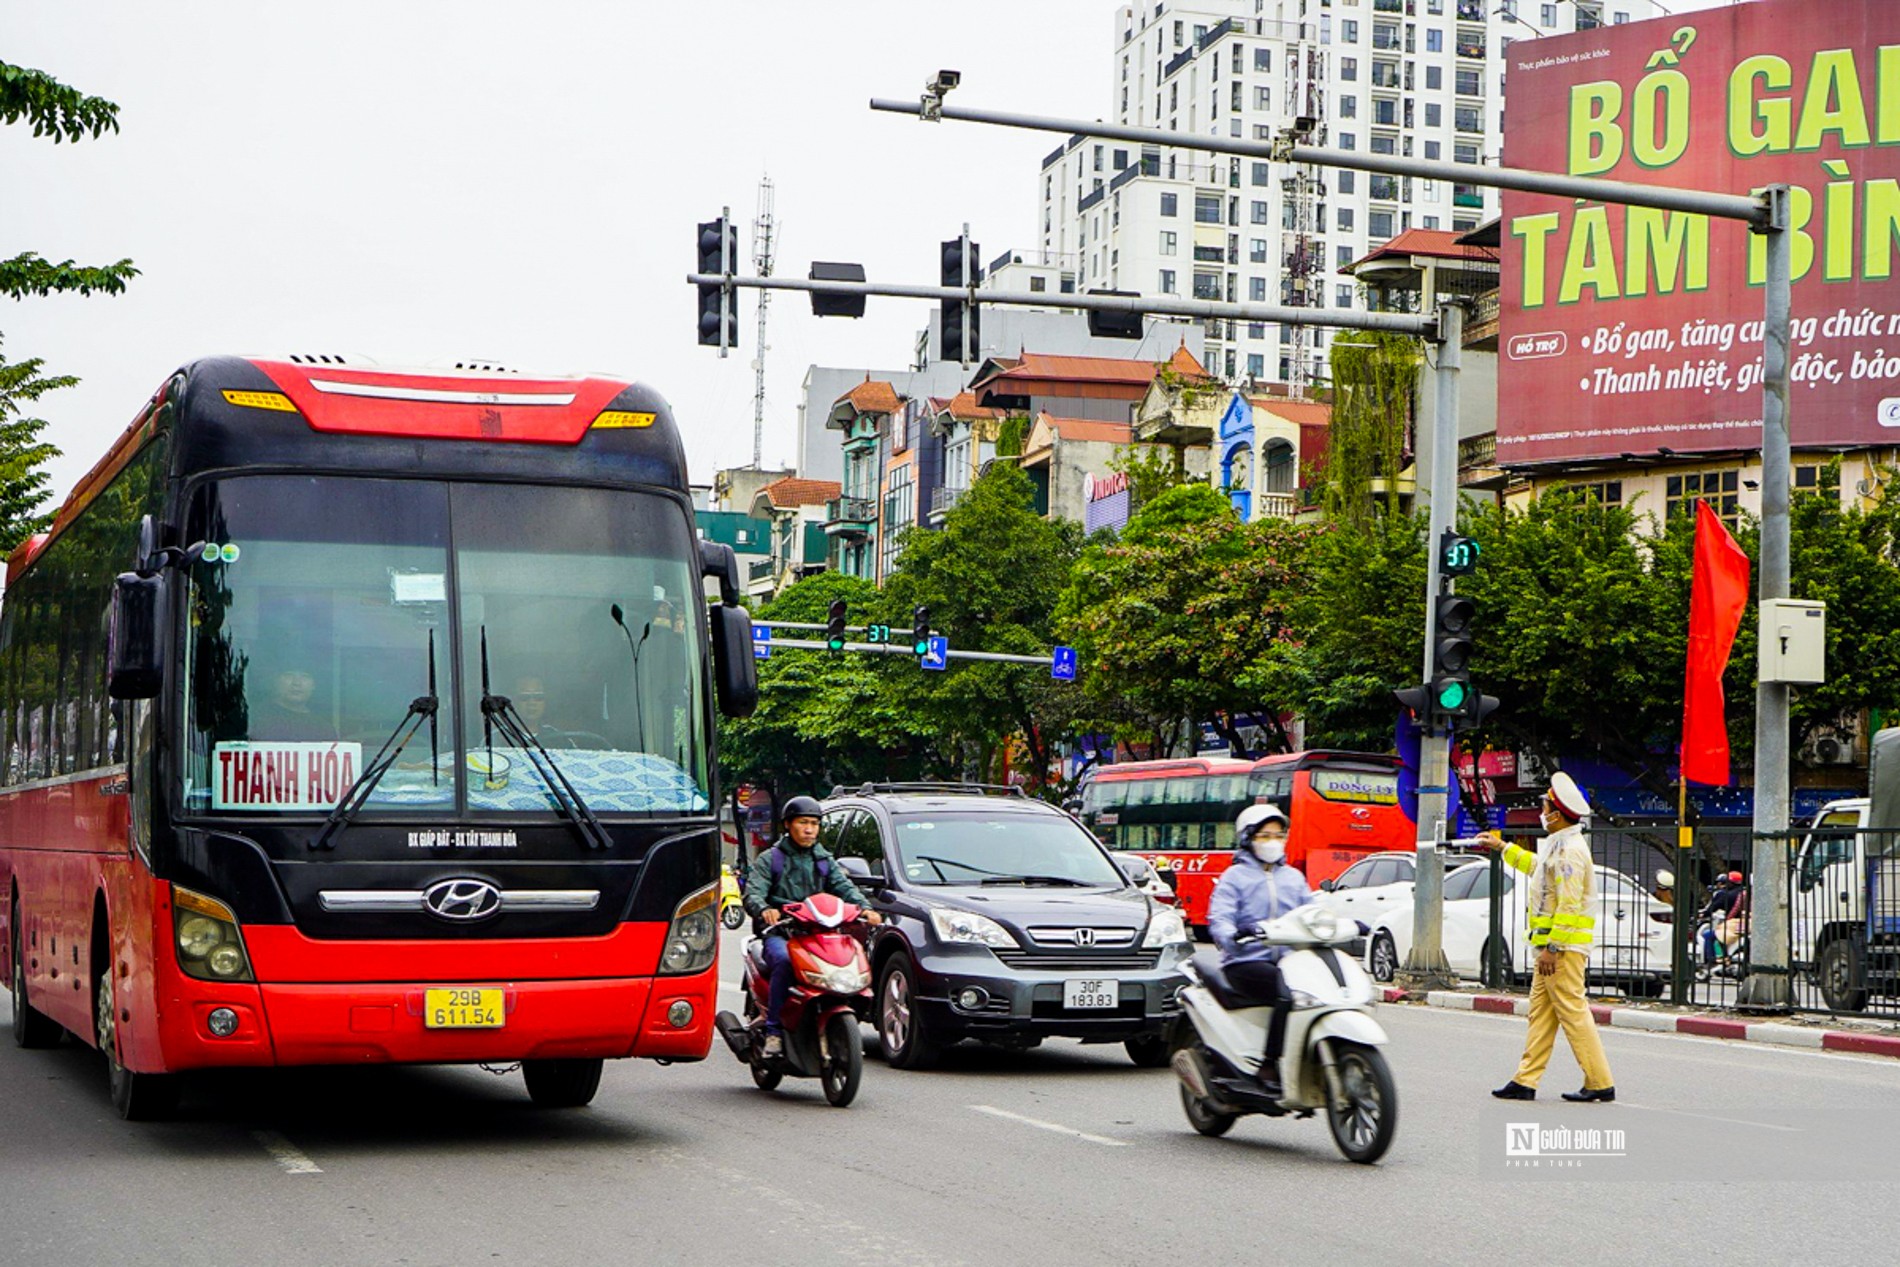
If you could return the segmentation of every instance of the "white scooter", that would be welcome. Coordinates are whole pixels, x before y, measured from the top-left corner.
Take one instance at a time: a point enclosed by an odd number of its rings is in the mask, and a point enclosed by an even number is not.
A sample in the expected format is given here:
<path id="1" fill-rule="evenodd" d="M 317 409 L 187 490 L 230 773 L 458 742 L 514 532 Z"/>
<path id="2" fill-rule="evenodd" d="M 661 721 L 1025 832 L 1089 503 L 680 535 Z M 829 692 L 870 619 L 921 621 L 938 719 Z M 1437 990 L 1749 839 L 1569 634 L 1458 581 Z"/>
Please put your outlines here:
<path id="1" fill-rule="evenodd" d="M 1398 1108 L 1395 1084 L 1380 1049 L 1389 1039 L 1371 1015 L 1374 986 L 1355 958 L 1336 949 L 1356 935 L 1356 924 L 1312 904 L 1260 925 L 1253 937 L 1242 939 L 1292 948 L 1279 961 L 1283 982 L 1292 999 L 1279 1071 L 1282 1092 L 1269 1096 L 1259 1078 L 1271 1009 L 1237 997 L 1222 971 L 1218 952 L 1202 950 L 1183 968 L 1191 981 L 1181 992 L 1184 1020 L 1176 1029 L 1172 1066 L 1180 1079 L 1182 1104 L 1189 1122 L 1203 1135 L 1222 1136 L 1242 1114 L 1309 1117 L 1324 1109 L 1336 1146 L 1349 1161 L 1370 1164 L 1385 1154 L 1395 1135 Z"/>

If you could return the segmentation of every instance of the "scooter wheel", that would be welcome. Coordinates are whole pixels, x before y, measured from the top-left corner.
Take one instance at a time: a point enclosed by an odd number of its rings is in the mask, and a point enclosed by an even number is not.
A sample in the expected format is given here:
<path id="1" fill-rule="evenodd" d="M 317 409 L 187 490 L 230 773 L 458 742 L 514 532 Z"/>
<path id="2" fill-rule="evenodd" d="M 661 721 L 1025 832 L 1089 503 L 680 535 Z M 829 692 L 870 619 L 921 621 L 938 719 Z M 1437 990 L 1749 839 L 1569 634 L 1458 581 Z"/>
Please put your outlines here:
<path id="1" fill-rule="evenodd" d="M 764 1091 L 773 1091 L 780 1085 L 784 1075 L 782 1070 L 765 1066 L 755 1062 L 750 1065 L 752 1077 L 757 1087 Z"/>
<path id="2" fill-rule="evenodd" d="M 850 1013 L 840 1013 L 832 1017 L 827 1029 L 827 1058 L 821 1073 L 821 1083 L 827 1102 L 834 1107 L 846 1107 L 853 1101 L 860 1085 L 863 1067 L 862 1039 L 858 1019 Z"/>
<path id="3" fill-rule="evenodd" d="M 1214 1110 L 1183 1083 L 1179 1088 L 1183 1110 L 1189 1122 L 1198 1133 L 1210 1137 L 1221 1137 L 1229 1131 L 1237 1119 L 1237 1115 Z"/>
<path id="4" fill-rule="evenodd" d="M 735 904 L 726 908 L 721 917 L 721 921 L 724 927 L 729 930 L 737 930 L 744 924 L 746 916 L 743 907 Z"/>
<path id="5" fill-rule="evenodd" d="M 1374 1163 L 1387 1151 L 1395 1135 L 1398 1113 L 1396 1086 L 1384 1058 L 1376 1048 L 1343 1042 L 1335 1044 L 1335 1061 L 1344 1103 L 1328 1103 L 1327 1119 L 1337 1147 L 1348 1160 L 1362 1164 Z"/>

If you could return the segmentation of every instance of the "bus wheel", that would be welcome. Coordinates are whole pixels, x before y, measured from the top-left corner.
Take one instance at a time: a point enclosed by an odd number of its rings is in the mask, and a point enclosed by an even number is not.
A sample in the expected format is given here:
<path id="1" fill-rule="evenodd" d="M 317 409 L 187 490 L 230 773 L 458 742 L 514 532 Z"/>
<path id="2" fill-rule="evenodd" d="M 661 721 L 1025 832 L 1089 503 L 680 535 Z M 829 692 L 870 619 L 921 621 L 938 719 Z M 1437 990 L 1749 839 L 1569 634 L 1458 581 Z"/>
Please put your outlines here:
<path id="1" fill-rule="evenodd" d="M 11 960 L 10 989 L 12 1016 L 12 1032 L 16 1045 L 22 1048 L 44 1048 L 57 1045 L 62 1033 L 61 1028 L 49 1018 L 32 1007 L 28 1002 L 18 897 L 12 901 L 10 925 Z"/>
<path id="2" fill-rule="evenodd" d="M 147 1121 L 166 1117 L 175 1109 L 177 1101 L 176 1081 L 172 1076 L 129 1071 L 121 1062 L 117 1039 L 118 1008 L 115 1001 L 114 978 L 108 956 L 104 970 L 98 974 L 95 984 L 95 1035 L 106 1062 L 110 1097 L 115 1109 L 125 1121 Z"/>
<path id="3" fill-rule="evenodd" d="M 543 1108 L 573 1108 L 587 1105 L 596 1096 L 605 1061 L 598 1058 L 526 1060 L 523 1065 L 524 1078 L 529 1095 L 536 1106 Z"/>

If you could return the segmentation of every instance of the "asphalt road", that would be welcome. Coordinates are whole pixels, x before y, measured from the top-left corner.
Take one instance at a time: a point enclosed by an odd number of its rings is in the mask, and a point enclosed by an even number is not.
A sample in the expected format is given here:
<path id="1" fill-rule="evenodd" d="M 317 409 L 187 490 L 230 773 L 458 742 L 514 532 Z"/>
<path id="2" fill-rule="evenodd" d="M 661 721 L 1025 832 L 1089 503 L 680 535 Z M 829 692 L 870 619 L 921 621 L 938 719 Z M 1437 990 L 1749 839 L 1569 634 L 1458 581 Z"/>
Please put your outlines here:
<path id="1" fill-rule="evenodd" d="M 1500 1109 L 1484 1092 L 1511 1074 L 1524 1029 L 1521 1019 L 1382 1006 L 1403 1110 L 1396 1144 L 1384 1163 L 1367 1169 L 1340 1160 L 1321 1121 L 1244 1119 L 1225 1140 L 1202 1139 L 1185 1126 L 1170 1072 L 1135 1070 L 1119 1049 L 1055 1041 L 1026 1054 L 958 1048 L 937 1072 L 901 1073 L 872 1060 L 855 1106 L 831 1110 L 812 1081 L 761 1094 L 722 1046 L 702 1065 L 613 1064 L 589 1109 L 544 1113 L 529 1106 L 518 1077 L 460 1068 L 291 1071 L 221 1077 L 195 1085 L 178 1121 L 131 1126 L 112 1114 L 98 1057 L 77 1045 L 33 1053 L 0 1044 L 0 1263 L 459 1264 L 694 1263 L 737 1253 L 788 1264 L 1251 1262 L 1313 1256 L 1370 1262 L 1579 1263 L 1693 1256 L 1723 1263 L 1889 1260 L 1894 1139 L 1900 1138 L 1900 1063 L 1606 1029 L 1603 1035 L 1624 1099 L 1614 1106 L 1562 1106 L 1552 1101 L 1579 1078 L 1562 1042 L 1540 1102 Z M 1589 1160 L 1580 1171 L 1506 1169 L 1504 1120 L 1624 1130 L 1626 1156 Z"/>

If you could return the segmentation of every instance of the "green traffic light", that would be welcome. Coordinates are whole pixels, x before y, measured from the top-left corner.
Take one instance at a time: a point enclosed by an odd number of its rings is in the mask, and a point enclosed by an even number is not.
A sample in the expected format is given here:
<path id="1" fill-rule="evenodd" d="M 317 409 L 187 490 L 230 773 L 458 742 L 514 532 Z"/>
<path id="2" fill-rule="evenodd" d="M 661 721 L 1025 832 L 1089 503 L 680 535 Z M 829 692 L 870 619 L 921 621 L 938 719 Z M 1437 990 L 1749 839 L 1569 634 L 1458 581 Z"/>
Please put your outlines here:
<path id="1" fill-rule="evenodd" d="M 1448 712 L 1462 709 L 1467 698 L 1467 687 L 1463 682 L 1453 681 L 1444 684 L 1439 690 L 1437 702 L 1440 709 Z"/>
<path id="2" fill-rule="evenodd" d="M 833 637 L 828 640 L 828 647 L 831 652 L 840 652 L 844 650 L 846 641 L 842 638 Z"/>

